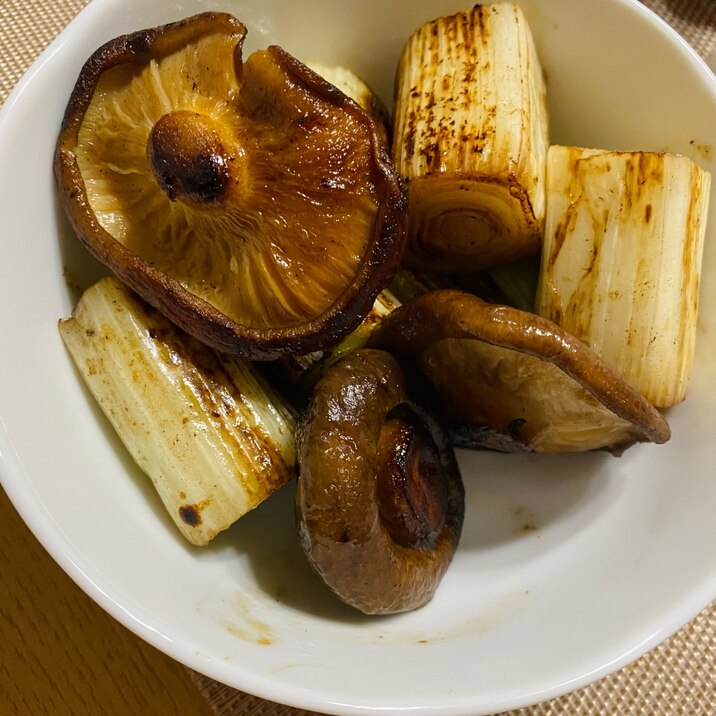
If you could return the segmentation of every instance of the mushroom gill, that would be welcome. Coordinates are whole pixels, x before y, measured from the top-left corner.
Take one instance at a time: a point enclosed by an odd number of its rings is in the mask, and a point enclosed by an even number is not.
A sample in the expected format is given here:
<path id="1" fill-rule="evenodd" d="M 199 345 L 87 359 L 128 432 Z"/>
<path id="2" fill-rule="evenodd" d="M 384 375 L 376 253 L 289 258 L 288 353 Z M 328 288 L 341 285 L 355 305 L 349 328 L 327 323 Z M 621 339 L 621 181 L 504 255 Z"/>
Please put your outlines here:
<path id="1" fill-rule="evenodd" d="M 371 117 L 343 93 L 276 45 L 255 53 L 244 62 L 240 53 L 246 30 L 240 22 L 225 13 L 204 13 L 177 23 L 116 38 L 98 50 L 85 64 L 67 108 L 57 148 L 55 170 L 65 208 L 82 242 L 124 281 L 188 332 L 216 348 L 260 359 L 287 353 L 303 353 L 332 344 L 360 323 L 376 296 L 397 269 L 405 241 L 405 193 Z"/>

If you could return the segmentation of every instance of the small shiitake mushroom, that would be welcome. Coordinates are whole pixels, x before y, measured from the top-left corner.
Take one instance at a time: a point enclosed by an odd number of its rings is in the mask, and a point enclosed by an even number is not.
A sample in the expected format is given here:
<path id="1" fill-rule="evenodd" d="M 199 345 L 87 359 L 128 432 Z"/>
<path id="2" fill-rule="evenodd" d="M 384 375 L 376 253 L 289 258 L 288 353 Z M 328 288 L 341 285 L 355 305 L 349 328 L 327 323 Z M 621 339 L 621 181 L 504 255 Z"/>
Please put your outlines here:
<path id="1" fill-rule="evenodd" d="M 55 155 L 55 173 L 64 208 L 81 241 L 126 284 L 193 336 L 219 350 L 241 354 L 254 359 L 269 359 L 285 354 L 303 354 L 333 345 L 358 325 L 398 266 L 406 239 L 406 198 L 403 183 L 392 165 L 375 122 L 358 104 L 278 46 L 241 58 L 246 27 L 228 14 L 208 12 L 168 25 L 118 37 L 97 50 L 82 69 L 66 110 Z"/>
<path id="2" fill-rule="evenodd" d="M 340 599 L 367 614 L 385 614 L 413 610 L 430 601 L 457 548 L 464 515 L 464 491 L 456 460 L 447 436 L 428 413 L 411 400 L 403 371 L 393 357 L 382 351 L 360 349 L 328 368 L 317 384 L 297 435 L 299 472 L 296 493 L 296 510 L 299 539 L 311 565 Z"/>
<path id="3" fill-rule="evenodd" d="M 531 313 L 502 305 L 493 305 L 465 292 L 445 289 L 432 291 L 411 299 L 382 321 L 371 336 L 369 346 L 388 350 L 398 356 L 411 359 L 436 388 L 448 427 L 459 446 L 484 447 L 507 451 L 574 452 L 605 448 L 617 454 L 637 442 L 665 443 L 670 437 L 670 428 L 661 414 L 614 370 L 585 345 L 552 322 Z"/>

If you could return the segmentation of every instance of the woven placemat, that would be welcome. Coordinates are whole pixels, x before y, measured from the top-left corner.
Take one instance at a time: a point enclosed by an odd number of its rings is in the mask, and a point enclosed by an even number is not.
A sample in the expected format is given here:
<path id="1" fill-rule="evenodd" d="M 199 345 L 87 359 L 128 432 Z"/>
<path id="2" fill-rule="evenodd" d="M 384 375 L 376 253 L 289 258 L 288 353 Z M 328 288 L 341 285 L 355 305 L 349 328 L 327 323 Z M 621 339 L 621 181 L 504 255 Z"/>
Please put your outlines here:
<path id="1" fill-rule="evenodd" d="M 585 688 L 551 701 L 511 712 L 510 716 L 714 716 L 716 712 L 716 602 L 675 635 L 629 666 Z M 0 19 L 0 104 L 4 101 L 21 75 L 42 50 L 87 2 L 87 0 L 2 0 Z M 645 4 L 662 16 L 705 58 L 716 51 L 716 0 L 644 0 Z M 195 672 L 187 670 L 215 714 L 221 716 L 307 716 L 311 713 L 272 703 L 232 689 Z"/>

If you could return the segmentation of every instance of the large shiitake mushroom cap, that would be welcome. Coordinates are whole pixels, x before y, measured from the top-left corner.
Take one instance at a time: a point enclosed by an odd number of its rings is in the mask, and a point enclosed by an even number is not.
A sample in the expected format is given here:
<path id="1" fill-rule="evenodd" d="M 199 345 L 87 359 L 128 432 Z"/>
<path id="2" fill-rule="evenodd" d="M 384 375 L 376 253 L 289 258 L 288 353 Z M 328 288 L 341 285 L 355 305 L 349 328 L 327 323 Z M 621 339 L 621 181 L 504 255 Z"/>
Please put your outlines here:
<path id="1" fill-rule="evenodd" d="M 455 290 L 434 290 L 412 299 L 383 320 L 371 337 L 370 345 L 388 350 L 400 356 L 414 358 L 421 371 L 434 383 L 440 396 L 446 417 L 460 444 L 507 450 L 531 450 L 543 452 L 583 451 L 605 447 L 617 454 L 636 442 L 664 443 L 670 438 L 670 429 L 664 417 L 642 396 L 583 343 L 542 317 L 510 307 L 490 304 L 470 294 Z"/>
<path id="2" fill-rule="evenodd" d="M 358 325 L 397 268 L 405 245 L 405 190 L 367 113 L 332 85 L 277 46 L 254 54 L 243 63 L 240 55 L 246 27 L 228 14 L 209 12 L 171 24 L 118 37 L 97 50 L 83 67 L 66 109 L 55 157 L 55 172 L 64 208 L 81 240 L 94 255 L 147 300 L 192 335 L 218 349 L 264 360 L 285 353 L 305 353 L 331 345 Z"/>
<path id="3" fill-rule="evenodd" d="M 428 413 L 411 401 L 405 377 L 394 357 L 382 351 L 360 349 L 330 367 L 318 383 L 297 434 L 299 473 L 296 494 L 296 510 L 300 542 L 313 568 L 342 600 L 367 614 L 387 614 L 419 608 L 431 599 L 447 568 L 458 544 L 464 515 L 464 489 L 449 439 Z"/>

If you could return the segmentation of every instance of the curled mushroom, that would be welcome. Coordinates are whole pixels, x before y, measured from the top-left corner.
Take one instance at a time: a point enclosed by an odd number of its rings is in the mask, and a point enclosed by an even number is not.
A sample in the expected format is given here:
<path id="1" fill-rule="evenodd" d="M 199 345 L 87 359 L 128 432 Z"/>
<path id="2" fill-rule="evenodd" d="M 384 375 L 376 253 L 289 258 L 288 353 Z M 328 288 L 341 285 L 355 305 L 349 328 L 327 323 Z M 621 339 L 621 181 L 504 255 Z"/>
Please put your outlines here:
<path id="1" fill-rule="evenodd" d="M 342 92 L 276 45 L 254 53 L 244 62 L 240 53 L 246 32 L 244 25 L 228 14 L 204 13 L 180 22 L 116 38 L 97 50 L 84 66 L 68 104 L 57 146 L 54 170 L 65 209 L 82 242 L 122 280 L 189 333 L 217 349 L 264 360 L 288 353 L 301 354 L 332 345 L 358 325 L 398 266 L 405 242 L 405 191 L 372 118 Z"/>
<path id="2" fill-rule="evenodd" d="M 464 512 L 464 490 L 455 458 L 446 435 L 428 413 L 411 401 L 403 372 L 393 357 L 382 351 L 360 349 L 329 368 L 317 385 L 298 434 L 298 458 L 300 470 L 296 494 L 296 510 L 300 542 L 313 568 L 342 600 L 367 614 L 395 613 L 419 608 L 431 599 L 455 552 L 461 531 Z"/>
<path id="3" fill-rule="evenodd" d="M 415 360 L 419 368 L 438 390 L 446 420 L 458 444 L 470 447 L 481 446 L 507 451 L 572 452 L 606 448 L 617 454 L 637 442 L 665 443 L 671 435 L 668 423 L 654 407 L 588 347 L 550 321 L 530 313 L 502 305 L 491 305 L 472 295 L 457 290 L 436 290 L 416 297 L 385 318 L 373 334 L 369 344 Z"/>

